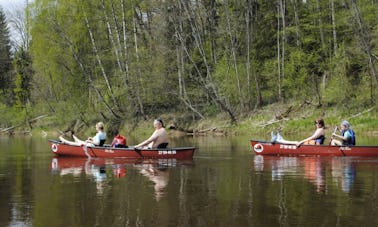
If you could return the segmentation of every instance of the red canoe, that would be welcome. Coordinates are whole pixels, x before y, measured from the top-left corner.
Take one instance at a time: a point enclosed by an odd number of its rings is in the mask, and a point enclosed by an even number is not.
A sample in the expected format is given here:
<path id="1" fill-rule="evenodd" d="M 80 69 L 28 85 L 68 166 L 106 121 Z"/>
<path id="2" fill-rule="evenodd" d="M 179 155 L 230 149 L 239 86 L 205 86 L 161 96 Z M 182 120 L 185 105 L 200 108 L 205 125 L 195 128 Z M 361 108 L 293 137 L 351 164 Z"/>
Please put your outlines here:
<path id="1" fill-rule="evenodd" d="M 180 159 L 192 159 L 196 147 L 180 147 L 174 148 L 152 149 L 146 149 L 124 148 L 115 148 L 108 146 L 102 146 L 90 147 L 75 145 L 71 145 L 55 140 L 49 140 L 51 150 L 55 155 L 62 156 L 88 157 L 111 158 L 119 157 L 128 158 L 136 158 L 165 159 L 169 158 Z"/>
<path id="2" fill-rule="evenodd" d="M 250 142 L 253 150 L 256 154 L 267 155 L 275 155 L 298 156 L 356 156 L 371 157 L 378 156 L 378 146 L 339 146 L 317 145 L 302 145 L 298 147 L 296 145 L 277 143 L 279 142 L 274 143 L 266 141 L 251 140 Z"/>

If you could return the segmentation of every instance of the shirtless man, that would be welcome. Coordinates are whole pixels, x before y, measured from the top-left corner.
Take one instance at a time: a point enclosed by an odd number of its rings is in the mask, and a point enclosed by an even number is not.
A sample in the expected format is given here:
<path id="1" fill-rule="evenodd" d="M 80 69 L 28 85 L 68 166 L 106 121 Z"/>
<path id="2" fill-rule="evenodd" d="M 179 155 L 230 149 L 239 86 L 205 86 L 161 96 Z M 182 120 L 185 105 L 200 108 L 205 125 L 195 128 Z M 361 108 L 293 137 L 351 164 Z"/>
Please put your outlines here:
<path id="1" fill-rule="evenodd" d="M 153 124 L 154 124 L 155 131 L 154 132 L 151 136 L 151 137 L 137 145 L 134 147 L 138 148 L 146 146 L 153 149 L 159 147 L 159 145 L 168 144 L 168 136 L 163 124 L 163 121 L 160 119 L 155 119 Z M 163 148 L 165 147 L 160 147 Z"/>

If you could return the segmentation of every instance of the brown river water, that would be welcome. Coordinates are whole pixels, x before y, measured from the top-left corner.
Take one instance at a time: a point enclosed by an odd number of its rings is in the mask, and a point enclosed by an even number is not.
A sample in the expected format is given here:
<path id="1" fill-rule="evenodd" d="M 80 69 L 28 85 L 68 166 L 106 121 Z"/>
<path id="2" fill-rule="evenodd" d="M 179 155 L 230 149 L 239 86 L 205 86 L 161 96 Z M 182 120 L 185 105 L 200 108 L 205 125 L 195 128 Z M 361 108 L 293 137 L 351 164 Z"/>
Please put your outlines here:
<path id="1" fill-rule="evenodd" d="M 83 227 L 104 226 L 241 226 L 378 226 L 378 158 L 342 157 L 272 157 L 255 155 L 249 145 L 249 137 L 213 137 L 188 137 L 171 140 L 171 146 L 194 146 L 198 148 L 192 160 L 183 161 L 171 159 L 147 160 L 112 159 L 86 159 L 53 157 L 46 138 L 25 137 L 21 138 L 0 137 L 0 226 L 34 226 L 38 227 L 73 226 Z M 360 144 L 371 145 L 378 145 L 378 135 L 358 140 Z"/>

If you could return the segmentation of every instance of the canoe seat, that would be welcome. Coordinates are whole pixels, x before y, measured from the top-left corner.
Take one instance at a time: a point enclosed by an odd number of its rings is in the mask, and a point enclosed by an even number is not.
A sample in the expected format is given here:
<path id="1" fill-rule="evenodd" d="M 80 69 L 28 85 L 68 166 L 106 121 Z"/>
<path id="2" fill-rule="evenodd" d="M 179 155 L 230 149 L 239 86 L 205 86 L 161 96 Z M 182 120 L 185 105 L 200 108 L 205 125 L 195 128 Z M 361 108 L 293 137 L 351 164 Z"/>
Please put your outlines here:
<path id="1" fill-rule="evenodd" d="M 326 139 L 324 135 L 321 136 L 315 140 L 316 144 L 323 145 L 325 140 Z"/>
<path id="2" fill-rule="evenodd" d="M 157 148 L 167 148 L 168 144 L 169 143 L 163 143 L 159 144 Z"/>
<path id="3" fill-rule="evenodd" d="M 100 140 L 100 142 L 98 146 L 103 146 L 106 140 Z"/>

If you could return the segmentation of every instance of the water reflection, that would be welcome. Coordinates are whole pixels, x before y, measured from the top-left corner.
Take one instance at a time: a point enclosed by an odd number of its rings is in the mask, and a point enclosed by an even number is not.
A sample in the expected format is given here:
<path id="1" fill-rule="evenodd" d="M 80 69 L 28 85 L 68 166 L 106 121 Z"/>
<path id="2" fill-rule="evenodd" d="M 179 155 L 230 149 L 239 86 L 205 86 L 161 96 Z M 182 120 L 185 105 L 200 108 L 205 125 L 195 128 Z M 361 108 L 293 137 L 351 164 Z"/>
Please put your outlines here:
<path id="1" fill-rule="evenodd" d="M 316 191 L 319 192 L 324 192 L 326 191 L 325 184 L 325 167 L 322 163 L 319 157 L 307 157 L 303 159 L 304 178 L 308 180 L 316 186 Z"/>
<path id="2" fill-rule="evenodd" d="M 175 167 L 178 165 L 192 165 L 194 160 L 181 160 L 179 161 L 175 159 L 135 159 L 91 159 L 83 158 L 61 157 L 54 157 L 51 162 L 51 169 L 52 173 L 61 175 L 59 176 L 71 175 L 75 177 L 79 177 L 84 174 L 90 177 L 96 184 L 97 195 L 102 195 L 107 187 L 111 187 L 108 183 L 114 178 L 122 178 L 126 177 L 127 169 L 136 169 L 142 175 L 146 177 L 153 183 L 154 192 L 156 200 L 158 201 L 165 196 L 165 189 L 168 185 L 170 168 Z"/>
<path id="3" fill-rule="evenodd" d="M 84 173 L 92 176 L 96 179 L 100 180 L 106 178 L 106 167 L 109 166 L 111 170 L 112 175 L 118 178 L 124 177 L 126 174 L 126 170 L 125 165 L 129 164 L 133 164 L 139 161 L 136 159 L 94 159 L 66 157 L 54 157 L 51 162 L 51 169 L 53 173 L 57 173 L 62 176 L 70 174 L 77 177 Z"/>
<path id="4" fill-rule="evenodd" d="M 361 158 L 339 157 L 288 157 L 270 156 L 254 155 L 253 164 L 255 171 L 260 172 L 264 172 L 271 171 L 272 181 L 282 180 L 284 176 L 297 178 L 300 177 L 307 180 L 314 185 L 317 192 L 320 193 L 327 193 L 328 184 L 332 184 L 344 192 L 349 193 L 355 180 L 356 173 L 356 169 L 355 167 L 356 163 L 365 163 Z M 327 176 L 331 176 L 332 181 L 327 181 Z"/>
<path id="5" fill-rule="evenodd" d="M 139 169 L 141 174 L 146 177 L 152 182 L 154 183 L 154 187 L 155 197 L 158 202 L 164 195 L 165 193 L 165 188 L 167 187 L 169 180 L 169 171 L 168 167 L 164 166 L 160 167 L 157 167 L 152 164 L 139 164 L 135 167 Z"/>
<path id="6" fill-rule="evenodd" d="M 353 160 L 348 159 L 344 159 L 338 158 L 340 159 L 332 159 L 332 171 L 333 182 L 338 185 L 342 184 L 341 185 L 341 189 L 345 192 L 349 192 L 355 180 L 356 172 L 355 163 L 351 161 Z"/>
<path id="7" fill-rule="evenodd" d="M 52 172 L 61 175 L 59 176 L 72 175 L 77 178 L 83 174 L 90 177 L 96 184 L 97 195 L 101 195 L 104 193 L 104 189 L 108 187 L 109 178 L 108 174 L 113 177 L 120 178 L 126 176 L 126 164 L 130 162 L 133 163 L 137 160 L 127 160 L 127 162 L 123 162 L 126 160 L 116 159 L 96 159 L 78 158 L 56 157 L 52 159 L 51 166 Z"/>

